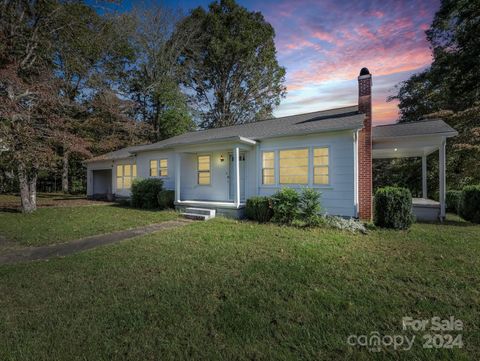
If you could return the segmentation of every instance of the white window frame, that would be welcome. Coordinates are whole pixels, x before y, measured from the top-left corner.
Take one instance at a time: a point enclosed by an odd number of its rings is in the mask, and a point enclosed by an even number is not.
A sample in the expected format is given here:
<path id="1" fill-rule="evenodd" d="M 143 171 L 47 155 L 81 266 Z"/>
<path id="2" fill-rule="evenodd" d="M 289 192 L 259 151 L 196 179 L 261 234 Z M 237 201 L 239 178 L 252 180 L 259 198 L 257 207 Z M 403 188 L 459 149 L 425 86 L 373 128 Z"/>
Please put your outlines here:
<path id="1" fill-rule="evenodd" d="M 310 158 L 311 146 L 308 146 L 304 147 L 300 147 L 286 148 L 278 149 L 277 154 L 278 152 L 278 170 L 279 168 L 278 184 L 281 186 L 306 186 L 310 185 Z M 307 182 L 305 183 L 282 183 L 281 180 L 281 158 L 280 153 L 283 151 L 294 151 L 296 150 L 306 150 L 307 152 L 307 166 L 306 164 L 307 172 Z M 294 168 L 296 167 L 287 167 L 290 168 Z M 298 167 L 296 168 L 301 168 L 302 167 Z"/>
<path id="2" fill-rule="evenodd" d="M 332 185 L 331 184 L 331 151 L 330 146 L 313 146 L 312 148 L 311 146 L 312 158 L 311 156 L 312 162 L 312 185 L 314 186 L 318 186 L 323 187 Z M 314 154 L 315 149 L 327 149 L 328 154 L 327 157 L 328 161 L 328 165 L 326 166 L 316 166 L 315 163 L 315 152 Z M 327 168 L 328 174 L 328 183 L 315 183 L 315 168 Z"/>
<path id="3" fill-rule="evenodd" d="M 133 182 L 137 177 L 137 167 L 136 162 L 134 163 L 128 163 L 116 164 L 115 173 L 115 185 L 117 190 L 127 190 L 131 189 L 131 186 Z M 130 176 L 125 176 L 125 169 L 127 166 L 130 167 Z M 125 187 L 125 178 L 130 178 L 130 185 L 129 187 Z M 118 174 L 118 168 L 121 167 L 122 171 L 122 175 L 120 177 Z M 121 187 L 118 187 L 118 180 L 121 179 Z"/>
<path id="4" fill-rule="evenodd" d="M 262 186 L 275 186 L 276 184 L 276 167 L 277 155 L 275 150 L 263 150 L 261 153 L 261 182 Z M 269 167 L 267 168 L 263 166 L 264 157 L 263 159 L 263 157 L 265 153 L 272 153 L 273 155 L 273 167 Z M 264 170 L 266 169 L 273 170 L 273 183 L 264 183 Z"/>
<path id="5" fill-rule="evenodd" d="M 210 186 L 212 182 L 212 158 L 211 154 L 197 154 L 196 162 L 197 166 L 197 186 Z M 208 171 L 204 170 L 199 170 L 199 158 L 201 157 L 208 157 L 209 161 L 209 167 Z M 202 173 L 206 173 L 208 172 L 209 174 L 209 183 L 207 184 L 200 184 L 200 179 L 199 175 Z"/>

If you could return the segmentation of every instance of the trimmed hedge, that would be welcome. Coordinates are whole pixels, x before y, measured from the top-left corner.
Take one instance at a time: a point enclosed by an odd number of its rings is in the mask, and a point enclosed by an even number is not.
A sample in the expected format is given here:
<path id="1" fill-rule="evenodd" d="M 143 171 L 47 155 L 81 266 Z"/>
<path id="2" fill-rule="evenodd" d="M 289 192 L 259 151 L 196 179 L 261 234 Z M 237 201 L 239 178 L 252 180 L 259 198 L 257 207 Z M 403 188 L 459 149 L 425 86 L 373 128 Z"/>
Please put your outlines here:
<path id="1" fill-rule="evenodd" d="M 273 221 L 277 223 L 289 225 L 298 218 L 299 214 L 299 194 L 295 190 L 291 188 L 285 187 L 276 192 L 271 198 L 272 199 L 273 217 Z"/>
<path id="2" fill-rule="evenodd" d="M 163 190 L 158 193 L 158 198 L 157 196 L 159 209 L 174 209 L 175 191 L 171 190 Z"/>
<path id="3" fill-rule="evenodd" d="M 256 221 L 260 223 L 265 223 L 270 221 L 273 215 L 271 204 L 271 200 L 269 197 L 259 196 L 255 196 L 247 199 L 246 206 L 246 214 L 247 218 Z"/>
<path id="4" fill-rule="evenodd" d="M 464 187 L 461 193 L 460 208 L 460 213 L 461 217 L 468 221 L 475 223 L 480 223 L 480 185 L 473 185 Z"/>
<path id="5" fill-rule="evenodd" d="M 446 192 L 446 207 L 447 211 L 453 212 L 457 214 L 458 214 L 460 210 L 460 206 L 462 191 L 456 190 L 451 190 Z"/>
<path id="6" fill-rule="evenodd" d="M 385 187 L 377 190 L 374 199 L 374 222 L 376 226 L 387 228 L 400 229 L 408 229 L 413 222 L 412 203 L 412 197 L 410 192 L 408 189 L 399 187 Z"/>
<path id="7" fill-rule="evenodd" d="M 162 190 L 163 186 L 163 182 L 161 179 L 150 178 L 146 179 L 137 179 L 133 182 L 131 191 L 132 195 L 131 199 L 132 207 L 138 208 L 149 209 L 153 209 L 158 208 L 158 195 Z"/>

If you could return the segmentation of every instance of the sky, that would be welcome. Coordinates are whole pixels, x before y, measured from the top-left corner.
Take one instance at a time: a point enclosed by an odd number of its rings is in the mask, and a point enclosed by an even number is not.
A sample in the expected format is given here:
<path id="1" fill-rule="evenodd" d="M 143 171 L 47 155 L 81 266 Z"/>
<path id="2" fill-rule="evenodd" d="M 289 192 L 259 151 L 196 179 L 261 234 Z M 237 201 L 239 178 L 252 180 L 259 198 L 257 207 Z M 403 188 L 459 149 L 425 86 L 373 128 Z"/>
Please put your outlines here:
<path id="1" fill-rule="evenodd" d="M 425 33 L 440 5 L 439 0 L 416 1 L 412 0 L 270 0 L 254 1 L 250 0 L 236 0 L 251 11 L 260 11 L 268 22 L 274 27 L 276 34 L 275 41 L 280 65 L 286 67 L 286 78 L 287 94 L 279 107 L 273 112 L 276 117 L 344 106 L 357 103 L 357 77 L 362 67 L 368 67 L 373 77 L 373 120 L 376 125 L 394 122 L 398 119 L 398 108 L 396 102 L 386 102 L 387 96 L 395 94 L 395 86 L 413 74 L 421 71 L 430 65 L 432 59 Z M 198 6 L 207 7 L 210 1 L 200 0 L 163 0 L 162 4 L 172 7 L 179 7 L 187 11 Z M 130 1 L 126 6 L 133 5 L 136 1 Z"/>

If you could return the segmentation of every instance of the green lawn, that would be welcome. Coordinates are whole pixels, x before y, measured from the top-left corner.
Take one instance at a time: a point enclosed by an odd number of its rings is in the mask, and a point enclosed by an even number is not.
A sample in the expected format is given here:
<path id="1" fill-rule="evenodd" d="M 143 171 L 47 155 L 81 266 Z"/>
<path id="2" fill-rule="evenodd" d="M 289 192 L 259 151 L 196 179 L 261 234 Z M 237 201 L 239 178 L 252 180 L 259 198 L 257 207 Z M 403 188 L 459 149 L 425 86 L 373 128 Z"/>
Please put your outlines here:
<path id="1" fill-rule="evenodd" d="M 7 360 L 243 360 L 476 360 L 480 359 L 480 226 L 452 221 L 449 225 L 417 224 L 408 232 L 374 230 L 367 235 L 355 235 L 326 229 L 305 230 L 217 219 L 126 241 L 60 259 L 0 267 L 0 360 Z M 452 350 L 422 349 L 422 333 L 402 332 L 401 320 L 404 316 L 422 319 L 435 316 L 446 318 L 452 316 L 464 322 L 463 348 Z M 394 352 L 388 347 L 385 352 L 373 353 L 347 344 L 348 335 L 369 334 L 376 331 L 383 335 L 417 335 L 412 351 Z"/>
<path id="2" fill-rule="evenodd" d="M 111 232 L 169 220 L 176 218 L 176 213 L 172 211 L 151 211 L 120 207 L 116 205 L 96 205 L 94 206 L 62 207 L 40 208 L 32 214 L 23 214 L 18 212 L 0 211 L 0 235 L 16 244 L 26 246 L 35 246 L 62 242 L 88 236 Z"/>

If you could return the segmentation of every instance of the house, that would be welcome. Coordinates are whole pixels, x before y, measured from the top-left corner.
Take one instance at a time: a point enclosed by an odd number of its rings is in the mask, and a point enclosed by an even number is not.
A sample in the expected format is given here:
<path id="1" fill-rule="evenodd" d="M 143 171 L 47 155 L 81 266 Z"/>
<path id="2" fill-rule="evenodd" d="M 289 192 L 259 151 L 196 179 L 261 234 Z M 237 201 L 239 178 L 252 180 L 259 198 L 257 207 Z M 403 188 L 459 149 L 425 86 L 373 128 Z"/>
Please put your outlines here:
<path id="1" fill-rule="evenodd" d="M 414 200 L 414 210 L 418 217 L 424 219 L 436 219 L 445 217 L 445 145 L 448 137 L 456 136 L 457 132 L 440 119 L 417 122 L 372 127 L 372 77 L 367 68 L 363 68 L 358 78 L 359 90 L 358 105 L 272 119 L 259 122 L 186 133 L 152 144 L 129 147 L 94 158 L 87 162 L 87 196 L 92 197 L 112 195 L 116 197 L 128 197 L 133 179 L 138 178 L 156 177 L 163 179 L 166 188 L 175 190 L 175 204 L 178 209 L 198 208 L 236 217 L 243 216 L 246 199 L 258 195 L 270 195 L 285 186 L 296 188 L 311 187 L 320 190 L 322 207 L 328 214 L 369 219 L 372 215 L 372 158 L 423 157 L 423 198 Z M 439 151 L 439 167 L 440 201 L 436 202 L 427 198 L 427 155 Z"/>

